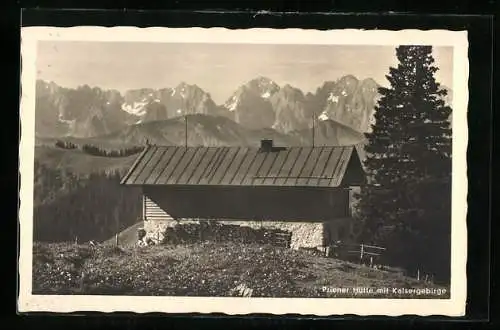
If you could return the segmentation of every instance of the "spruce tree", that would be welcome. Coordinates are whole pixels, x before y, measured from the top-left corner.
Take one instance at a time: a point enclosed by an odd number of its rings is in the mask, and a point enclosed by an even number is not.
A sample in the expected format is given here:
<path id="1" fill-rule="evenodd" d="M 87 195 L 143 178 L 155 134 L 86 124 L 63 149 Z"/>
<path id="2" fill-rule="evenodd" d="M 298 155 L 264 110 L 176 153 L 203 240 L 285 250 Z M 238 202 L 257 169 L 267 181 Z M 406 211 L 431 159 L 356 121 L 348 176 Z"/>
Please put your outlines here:
<path id="1" fill-rule="evenodd" d="M 451 218 L 451 129 L 449 120 L 452 109 L 443 102 L 447 92 L 436 81 L 434 75 L 438 68 L 434 66 L 431 46 L 398 46 L 395 51 L 399 62 L 396 68 L 390 68 L 387 77 L 390 87 L 378 89 L 381 96 L 375 109 L 375 121 L 370 132 L 365 134 L 368 142 L 365 148 L 367 156 L 365 162 L 369 183 L 361 189 L 359 208 L 360 219 L 364 229 L 364 239 L 387 247 L 387 254 L 391 260 L 409 268 L 418 268 L 433 274 L 438 273 L 448 276 L 450 248 L 449 241 Z"/>

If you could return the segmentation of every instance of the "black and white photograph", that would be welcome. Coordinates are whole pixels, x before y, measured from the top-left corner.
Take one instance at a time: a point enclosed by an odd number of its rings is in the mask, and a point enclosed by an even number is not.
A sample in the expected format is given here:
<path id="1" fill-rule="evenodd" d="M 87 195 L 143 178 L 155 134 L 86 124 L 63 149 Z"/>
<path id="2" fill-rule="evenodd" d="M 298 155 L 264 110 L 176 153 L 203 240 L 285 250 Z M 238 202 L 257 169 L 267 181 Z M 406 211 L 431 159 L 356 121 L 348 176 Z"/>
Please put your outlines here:
<path id="1" fill-rule="evenodd" d="M 466 287 L 466 249 L 467 47 L 467 33 L 446 31 L 277 30 L 175 29 L 106 28 L 94 27 L 58 28 L 24 28 L 22 32 L 22 79 L 20 166 L 21 179 L 20 232 L 20 308 L 29 311 L 131 311 L 256 313 L 332 315 L 346 313 L 369 315 L 433 314 L 464 315 Z"/>

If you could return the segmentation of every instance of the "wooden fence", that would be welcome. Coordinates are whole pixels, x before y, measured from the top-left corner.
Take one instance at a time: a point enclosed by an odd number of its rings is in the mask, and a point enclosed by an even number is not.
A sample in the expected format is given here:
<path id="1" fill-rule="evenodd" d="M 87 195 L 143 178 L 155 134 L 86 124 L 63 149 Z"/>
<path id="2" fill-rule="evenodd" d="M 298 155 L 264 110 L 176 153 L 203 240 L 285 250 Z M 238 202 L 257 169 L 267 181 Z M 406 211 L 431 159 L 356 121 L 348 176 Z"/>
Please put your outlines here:
<path id="1" fill-rule="evenodd" d="M 353 258 L 358 259 L 360 263 L 364 263 L 368 262 L 371 268 L 375 263 L 387 248 L 372 245 L 364 244 L 345 244 L 339 243 L 331 246 L 327 251 L 327 256 L 334 256 L 342 258 L 353 259 Z"/>
<path id="2" fill-rule="evenodd" d="M 382 247 L 363 244 L 359 244 L 359 250 L 350 250 L 349 253 L 359 254 L 359 259 L 361 264 L 365 262 L 365 260 L 369 260 L 369 264 L 371 268 L 373 265 L 373 261 L 377 259 L 381 256 L 382 252 L 386 250 L 386 249 Z"/>

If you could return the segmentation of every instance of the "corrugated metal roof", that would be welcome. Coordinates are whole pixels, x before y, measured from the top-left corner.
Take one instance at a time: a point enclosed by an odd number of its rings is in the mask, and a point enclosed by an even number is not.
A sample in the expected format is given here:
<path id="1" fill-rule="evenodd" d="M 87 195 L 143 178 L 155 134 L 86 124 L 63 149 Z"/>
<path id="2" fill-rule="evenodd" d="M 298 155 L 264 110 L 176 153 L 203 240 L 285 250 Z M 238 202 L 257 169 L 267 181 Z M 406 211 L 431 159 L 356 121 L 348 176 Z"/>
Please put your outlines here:
<path id="1" fill-rule="evenodd" d="M 255 147 L 204 147 L 158 146 L 152 145 L 145 148 L 122 181 L 125 185 L 216 185 L 301 186 L 336 187 L 340 185 L 351 156 L 356 150 L 354 146 L 333 146 L 277 148 L 271 151 L 265 151 Z"/>

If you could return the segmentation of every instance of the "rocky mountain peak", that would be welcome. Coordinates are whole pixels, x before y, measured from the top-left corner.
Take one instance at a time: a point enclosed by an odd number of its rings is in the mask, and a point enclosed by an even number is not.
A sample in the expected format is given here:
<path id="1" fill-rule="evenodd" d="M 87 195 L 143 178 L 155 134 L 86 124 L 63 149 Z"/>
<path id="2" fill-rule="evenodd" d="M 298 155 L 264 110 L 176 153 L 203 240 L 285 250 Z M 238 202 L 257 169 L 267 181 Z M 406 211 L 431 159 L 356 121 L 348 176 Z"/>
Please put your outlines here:
<path id="1" fill-rule="evenodd" d="M 275 112 L 270 101 L 271 97 L 281 89 L 275 82 L 268 78 L 261 76 L 247 82 L 238 88 L 228 100 L 223 105 L 227 112 L 230 113 L 229 117 L 239 123 L 253 129 L 260 129 L 273 126 L 275 118 Z"/>
<path id="2" fill-rule="evenodd" d="M 373 79 L 368 78 L 361 81 L 352 75 L 348 75 L 341 78 L 334 83 L 330 82 L 325 83 L 317 92 L 317 106 L 323 110 L 317 118 L 322 121 L 327 120 L 334 120 L 353 128 L 361 132 L 365 132 L 369 129 L 371 117 L 372 117 L 378 94 L 378 85 Z"/>
<path id="3" fill-rule="evenodd" d="M 292 96 L 292 95 L 304 97 L 303 91 L 298 88 L 294 87 L 293 86 L 289 84 L 285 84 L 279 91 L 278 93 L 282 92 L 281 93 L 281 94 L 288 95 Z"/>
<path id="4" fill-rule="evenodd" d="M 173 97 L 176 94 L 181 97 L 187 97 L 187 94 L 201 93 L 205 93 L 204 92 L 201 88 L 194 84 L 192 85 L 185 82 L 181 82 L 173 89 L 174 93 Z"/>
<path id="5" fill-rule="evenodd" d="M 270 101 L 275 112 L 275 121 L 272 127 L 280 132 L 287 133 L 296 130 L 306 129 L 312 125 L 311 109 L 308 107 L 308 103 L 302 91 L 288 84 L 283 87 L 271 97 Z"/>
<path id="6" fill-rule="evenodd" d="M 281 88 L 272 80 L 266 77 L 260 76 L 246 83 L 244 86 L 246 90 L 259 94 L 263 98 L 268 98 L 272 96 L 276 92 Z"/>

